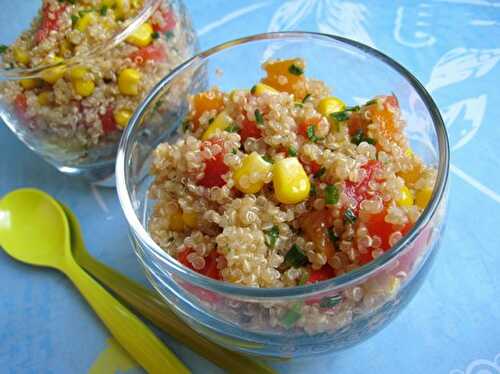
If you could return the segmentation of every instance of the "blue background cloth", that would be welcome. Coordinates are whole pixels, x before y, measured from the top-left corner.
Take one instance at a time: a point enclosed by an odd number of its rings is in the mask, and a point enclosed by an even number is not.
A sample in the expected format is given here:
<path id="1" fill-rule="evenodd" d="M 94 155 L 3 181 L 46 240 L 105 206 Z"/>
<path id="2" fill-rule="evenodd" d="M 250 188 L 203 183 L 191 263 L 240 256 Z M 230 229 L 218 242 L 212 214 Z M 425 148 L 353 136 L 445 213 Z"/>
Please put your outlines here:
<path id="1" fill-rule="evenodd" d="M 273 364 L 281 373 L 484 373 L 500 374 L 500 241 L 498 237 L 500 219 L 500 135 L 498 120 L 500 116 L 500 4 L 497 0 L 449 0 L 388 2 L 327 0 L 252 1 L 186 0 L 203 49 L 236 37 L 267 31 L 288 30 L 319 31 L 343 35 L 374 46 L 396 59 L 416 75 L 432 93 L 447 123 L 452 151 L 448 226 L 436 262 L 422 288 L 413 301 L 391 325 L 371 339 L 356 347 L 333 355 Z M 19 373 L 86 373 L 106 345 L 109 334 L 68 280 L 54 271 L 34 268 L 17 263 L 0 252 L 0 372 Z M 0 196 L 16 188 L 30 186 L 41 188 L 70 206 L 81 221 L 88 247 L 99 259 L 142 282 L 146 281 L 128 243 L 126 225 L 114 190 L 93 187 L 60 174 L 28 150 L 0 122 Z M 167 343 L 194 373 L 220 373 L 219 369 L 163 334 Z M 0 36 L 11 32 L 24 16 L 22 3 L 3 0 L 1 6 L 17 6 L 19 20 L 0 17 Z"/>

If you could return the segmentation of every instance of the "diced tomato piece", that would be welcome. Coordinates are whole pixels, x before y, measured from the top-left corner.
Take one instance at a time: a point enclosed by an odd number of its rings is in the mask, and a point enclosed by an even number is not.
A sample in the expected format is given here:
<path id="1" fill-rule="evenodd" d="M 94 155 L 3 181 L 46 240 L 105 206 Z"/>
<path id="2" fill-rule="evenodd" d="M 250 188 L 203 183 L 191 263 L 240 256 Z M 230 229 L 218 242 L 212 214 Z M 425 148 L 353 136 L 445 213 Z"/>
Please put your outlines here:
<path id="1" fill-rule="evenodd" d="M 161 62 L 166 60 L 167 56 L 165 49 L 163 46 L 156 44 L 152 44 L 148 46 L 141 48 L 135 52 L 132 53 L 128 56 L 138 65 L 143 65 L 145 62 L 150 61 Z"/>
<path id="2" fill-rule="evenodd" d="M 176 24 L 176 20 L 174 15 L 173 12 L 166 10 L 168 11 L 161 11 L 162 19 L 161 25 L 160 23 L 153 23 L 153 27 L 154 31 L 159 32 L 166 32 L 170 31 L 175 28 Z"/>
<path id="3" fill-rule="evenodd" d="M 385 221 L 385 217 L 388 211 L 384 210 L 382 212 L 371 216 L 369 220 L 366 224 L 368 231 L 371 236 L 376 236 L 380 237 L 381 241 L 381 248 L 385 251 L 391 247 L 389 243 L 389 238 L 391 234 L 395 231 L 394 225 Z"/>
<path id="4" fill-rule="evenodd" d="M 411 245 L 409 249 L 399 258 L 399 265 L 397 269 L 399 271 L 404 271 L 408 273 L 412 268 L 416 260 L 422 253 L 428 249 L 429 242 L 431 238 L 432 232 L 432 228 L 433 227 L 429 226 L 424 229 Z"/>
<path id="5" fill-rule="evenodd" d="M 220 255 L 214 250 L 205 258 L 205 266 L 201 269 L 194 269 L 194 268 L 188 258 L 189 255 L 195 251 L 189 247 L 177 254 L 177 259 L 180 263 L 189 268 L 201 274 L 216 280 L 220 280 L 222 279 L 220 271 L 217 267 L 217 259 Z"/>
<path id="6" fill-rule="evenodd" d="M 373 259 L 372 253 L 372 249 L 370 248 L 364 253 L 360 253 L 358 256 L 358 261 L 360 265 L 364 265 L 372 261 Z"/>
<path id="7" fill-rule="evenodd" d="M 101 121 L 103 130 L 105 134 L 107 134 L 118 130 L 115 119 L 114 120 L 113 108 L 109 107 L 106 112 L 105 114 L 100 116 Z"/>
<path id="8" fill-rule="evenodd" d="M 228 166 L 224 163 L 224 157 L 225 153 L 222 151 L 211 158 L 205 161 L 204 177 L 198 181 L 198 184 L 208 188 L 214 187 L 216 186 L 221 187 L 225 185 L 226 181 L 221 177 L 225 174 L 230 170 Z M 214 144 L 218 143 L 219 145 L 223 146 L 221 139 L 214 138 L 207 141 L 206 143 L 210 144 Z M 203 143 L 202 148 L 205 146 Z"/>
<path id="9" fill-rule="evenodd" d="M 334 254 L 335 248 L 328 235 L 327 229 L 333 226 L 333 217 L 331 213 L 327 208 L 320 211 L 314 211 L 306 213 L 300 216 L 300 226 L 304 232 L 306 237 L 314 243 L 317 251 L 321 251 L 326 257 L 328 259 Z"/>
<path id="10" fill-rule="evenodd" d="M 307 121 L 301 122 L 298 126 L 297 132 L 300 136 L 301 135 L 307 139 L 309 139 L 307 132 L 310 126 L 314 126 L 314 131 L 321 119 L 322 118 L 318 117 L 316 118 L 312 118 Z"/>
<path id="11" fill-rule="evenodd" d="M 353 199 L 357 202 L 356 206 L 354 210 L 356 214 L 359 209 L 359 203 L 365 199 L 369 198 L 368 191 L 368 184 L 372 179 L 375 172 L 380 166 L 380 162 L 376 160 L 370 160 L 361 167 L 366 171 L 365 177 L 356 183 L 349 181 L 345 181 L 344 191 L 346 195 Z"/>
<path id="12" fill-rule="evenodd" d="M 14 104 L 15 108 L 19 115 L 22 115 L 23 117 L 26 115 L 27 107 L 27 99 L 25 95 L 23 94 L 19 94 L 15 97 Z"/>
<path id="13" fill-rule="evenodd" d="M 311 270 L 308 280 L 307 280 L 306 284 L 311 284 L 330 279 L 334 277 L 335 277 L 335 272 L 333 268 L 329 265 L 327 264 L 317 270 Z"/>
<path id="14" fill-rule="evenodd" d="M 252 121 L 249 120 L 245 118 L 246 119 L 242 122 L 242 126 L 240 132 L 241 142 L 243 142 L 247 139 L 251 137 L 256 139 L 261 138 L 262 134 L 261 135 L 261 131 L 257 126 L 256 122 Z"/>
<path id="15" fill-rule="evenodd" d="M 49 4 L 46 3 L 42 9 L 42 14 L 39 28 L 36 32 L 34 38 L 36 44 L 37 44 L 46 39 L 50 32 L 57 29 L 60 17 L 66 8 L 66 4 L 61 4 L 55 11 L 51 11 Z"/>

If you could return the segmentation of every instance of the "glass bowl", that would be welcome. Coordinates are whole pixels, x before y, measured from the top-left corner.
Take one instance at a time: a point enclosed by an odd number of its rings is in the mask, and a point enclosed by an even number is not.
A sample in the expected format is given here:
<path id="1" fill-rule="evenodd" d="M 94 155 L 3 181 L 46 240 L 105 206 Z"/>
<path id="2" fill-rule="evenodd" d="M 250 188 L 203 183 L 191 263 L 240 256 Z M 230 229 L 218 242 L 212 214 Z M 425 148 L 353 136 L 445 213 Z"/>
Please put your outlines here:
<path id="1" fill-rule="evenodd" d="M 343 349 L 363 341 L 387 325 L 411 300 L 424 280 L 439 246 L 445 219 L 449 152 L 446 130 L 436 105 L 421 84 L 399 64 L 376 50 L 351 40 L 331 35 L 295 32 L 261 34 L 225 43 L 199 54 L 177 68 L 156 86 L 135 113 L 120 143 L 116 167 L 117 189 L 121 205 L 129 225 L 133 247 L 150 281 L 174 311 L 194 329 L 213 341 L 230 349 L 262 356 L 289 357 L 320 354 Z M 153 178 L 148 174 L 153 151 L 160 142 L 173 142 L 180 136 L 177 130 L 181 126 L 188 107 L 187 95 L 205 89 L 207 85 L 216 85 L 225 91 L 254 85 L 262 75 L 259 65 L 268 58 L 305 58 L 308 76 L 325 81 L 350 105 L 378 95 L 393 92 L 397 97 L 407 125 L 406 132 L 415 153 L 439 171 L 431 200 L 410 232 L 391 249 L 373 261 L 353 271 L 323 282 L 290 288 L 251 288 L 218 281 L 200 275 L 183 266 L 161 249 L 148 234 L 147 227 L 152 205 L 147 192 Z M 161 120 L 154 110 L 156 102 L 178 96 L 177 117 Z M 208 82 L 192 82 L 188 90 L 180 93 L 175 87 L 201 71 L 205 71 Z M 326 309 L 313 307 L 323 300 L 335 304 Z"/>
<path id="2" fill-rule="evenodd" d="M 186 8 L 181 0 L 152 0 L 117 2 L 112 0 L 98 1 L 91 10 L 75 8 L 79 3 L 44 0 L 23 2 L 23 6 L 7 3 L 1 18 L 16 20 L 11 31 L 0 36 L 2 63 L 0 67 L 0 117 L 7 125 L 28 147 L 64 173 L 81 176 L 92 182 L 101 181 L 113 175 L 117 148 L 123 130 L 136 107 L 155 84 L 175 67 L 197 52 L 197 41 Z M 18 39 L 21 34 L 30 28 L 32 23 L 34 31 Z"/>

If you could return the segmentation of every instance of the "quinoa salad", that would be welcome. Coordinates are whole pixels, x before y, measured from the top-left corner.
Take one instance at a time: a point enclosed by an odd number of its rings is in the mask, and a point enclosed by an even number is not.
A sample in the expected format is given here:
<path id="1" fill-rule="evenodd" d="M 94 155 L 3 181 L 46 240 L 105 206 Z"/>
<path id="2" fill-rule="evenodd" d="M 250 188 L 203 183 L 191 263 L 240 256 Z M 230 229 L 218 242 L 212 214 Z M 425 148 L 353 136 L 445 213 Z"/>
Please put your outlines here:
<path id="1" fill-rule="evenodd" d="M 264 62 L 265 77 L 251 88 L 222 92 L 216 87 L 190 97 L 190 107 L 179 139 L 174 144 L 162 143 L 154 152 L 151 170 L 153 180 L 148 193 L 154 207 L 147 223 L 153 241 L 185 266 L 207 277 L 248 287 L 273 288 L 291 287 L 328 280 L 367 264 L 394 246 L 413 226 L 430 200 L 436 177 L 436 168 L 425 165 L 410 147 L 404 133 L 405 124 L 395 95 L 380 95 L 360 105 L 348 106 L 322 82 L 305 76 L 305 61 L 298 58 Z M 311 333 L 342 327 L 351 321 L 354 310 L 369 311 L 391 298 L 426 246 L 422 241 L 406 260 L 402 257 L 397 276 L 383 274 L 372 278 L 361 286 L 349 288 L 341 295 L 314 298 L 302 304 L 258 306 L 248 303 L 235 309 L 232 305 L 219 308 L 224 313 L 231 313 L 240 324 L 242 315 L 252 327 L 266 329 L 262 321 L 288 328 L 292 326 L 302 327 Z M 217 309 L 217 296 L 188 287 L 210 307 Z"/>
<path id="2" fill-rule="evenodd" d="M 143 0 L 43 0 L 38 16 L 33 20 L 30 29 L 26 31 L 10 46 L 1 46 L 2 65 L 6 69 L 28 69 L 53 65 L 37 74 L 35 78 L 0 83 L 0 96 L 4 102 L 8 103 L 31 131 L 49 139 L 51 144 L 67 152 L 78 152 L 83 162 L 88 157 L 99 158 L 100 149 L 116 145 L 134 110 L 147 93 L 163 76 L 188 57 L 191 52 L 193 37 L 190 30 L 185 30 L 178 12 L 169 1 L 161 1 L 149 19 L 134 29 L 124 41 L 112 46 L 113 38 L 141 13 L 147 1 Z M 97 154 L 92 157 L 93 149 Z"/>

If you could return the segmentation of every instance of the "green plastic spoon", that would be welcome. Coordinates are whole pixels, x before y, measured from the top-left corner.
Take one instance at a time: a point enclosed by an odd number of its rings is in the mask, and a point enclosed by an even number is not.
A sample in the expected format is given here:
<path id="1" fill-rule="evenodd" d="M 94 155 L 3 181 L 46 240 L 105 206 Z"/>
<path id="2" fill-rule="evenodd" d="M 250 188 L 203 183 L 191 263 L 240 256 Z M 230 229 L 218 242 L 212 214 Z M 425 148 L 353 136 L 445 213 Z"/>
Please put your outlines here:
<path id="1" fill-rule="evenodd" d="M 71 244 L 74 256 L 77 262 L 90 274 L 116 294 L 121 300 L 165 332 L 229 373 L 246 374 L 255 374 L 259 373 L 268 374 L 276 373 L 273 369 L 261 362 L 223 348 L 215 344 L 198 334 L 177 317 L 156 294 L 93 258 L 86 250 L 78 219 L 70 209 L 61 203 L 68 219 L 71 235 Z"/>
<path id="2" fill-rule="evenodd" d="M 189 371 L 148 328 L 145 324 L 120 303 L 80 267 L 75 261 L 72 254 L 70 243 L 70 232 L 65 213 L 58 203 L 48 195 L 41 191 L 33 189 L 22 189 L 11 192 L 0 201 L 0 244 L 9 255 L 18 260 L 33 265 L 50 267 L 62 271 L 73 282 L 117 340 L 148 373 L 189 373 Z"/>

